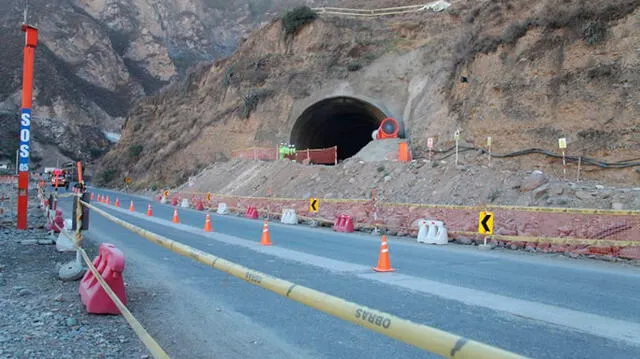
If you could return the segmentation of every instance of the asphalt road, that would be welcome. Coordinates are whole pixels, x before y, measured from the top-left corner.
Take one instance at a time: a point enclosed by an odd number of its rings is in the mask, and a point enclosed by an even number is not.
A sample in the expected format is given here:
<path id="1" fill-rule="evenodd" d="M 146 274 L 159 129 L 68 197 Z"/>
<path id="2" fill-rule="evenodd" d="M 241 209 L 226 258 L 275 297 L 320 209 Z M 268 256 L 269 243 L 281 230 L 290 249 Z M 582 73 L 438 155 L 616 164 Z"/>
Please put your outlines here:
<path id="1" fill-rule="evenodd" d="M 421 245 L 406 239 L 390 238 L 390 254 L 395 273 L 375 273 L 371 268 L 376 265 L 380 242 L 378 237 L 361 234 L 340 234 L 324 229 L 269 223 L 273 247 L 259 246 L 263 221 L 211 214 L 215 233 L 207 234 L 202 231 L 205 213 L 179 208 L 181 225 L 170 223 L 174 208 L 138 197 L 102 190 L 94 190 L 120 199 L 121 209 L 97 204 L 111 213 L 138 226 L 253 269 L 415 321 L 534 358 L 640 358 L 640 269 L 625 265 L 505 251 L 484 252 L 475 247 L 454 245 L 440 246 Z M 174 358 L 425 358 L 436 357 L 425 352 L 296 303 L 168 251 L 93 213 L 87 236 L 90 240 L 113 243 L 127 255 L 127 268 L 125 273 L 131 292 L 149 300 L 131 303 L 131 309 Z M 70 213 L 70 199 L 60 203 L 67 218 Z M 149 202 L 154 210 L 152 219 L 144 215 Z M 135 215 L 126 211 L 132 199 L 136 210 Z M 155 296 L 143 296 L 152 290 Z"/>

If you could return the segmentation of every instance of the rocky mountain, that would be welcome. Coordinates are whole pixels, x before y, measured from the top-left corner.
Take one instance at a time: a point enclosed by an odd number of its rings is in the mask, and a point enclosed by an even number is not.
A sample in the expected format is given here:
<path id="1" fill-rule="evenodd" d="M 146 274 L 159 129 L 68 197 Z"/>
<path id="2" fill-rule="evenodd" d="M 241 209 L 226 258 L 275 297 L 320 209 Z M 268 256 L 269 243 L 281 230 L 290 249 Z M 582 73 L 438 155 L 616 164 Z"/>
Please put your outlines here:
<path id="1" fill-rule="evenodd" d="M 370 140 L 371 131 L 382 117 L 389 116 L 399 119 L 415 153 L 424 153 L 428 136 L 435 138 L 436 148 L 450 148 L 456 130 L 461 130 L 462 143 L 482 147 L 490 135 L 493 139 L 493 151 L 502 154 L 536 147 L 559 153 L 558 138 L 567 138 L 569 155 L 591 157 L 610 162 L 637 158 L 640 147 L 640 99 L 636 90 L 640 84 L 640 2 L 636 0 L 591 1 L 567 0 L 562 2 L 514 0 L 489 1 L 459 0 L 444 11 L 427 11 L 374 18 L 350 18 L 319 13 L 314 21 L 304 13 L 295 19 L 273 20 L 249 36 L 232 56 L 201 66 L 182 80 L 138 102 L 126 119 L 122 140 L 105 156 L 98 171 L 102 183 L 116 183 L 124 176 L 134 176 L 137 186 L 155 187 L 180 184 L 212 163 L 230 158 L 233 150 L 262 146 L 273 148 L 281 141 L 298 141 L 297 145 L 350 147 L 355 142 Z M 514 168 L 541 168 L 562 177 L 562 166 L 557 159 L 529 156 L 507 161 Z M 638 175 L 633 169 L 604 171 L 597 166 L 586 166 L 583 175 L 587 178 L 605 178 L 622 183 L 637 183 Z M 364 9 L 420 2 L 417 1 L 340 1 L 340 6 Z"/>
<path id="2" fill-rule="evenodd" d="M 24 35 L 20 30 L 25 6 L 27 2 L 29 23 L 39 28 L 39 45 L 36 51 L 36 72 L 34 89 L 33 158 L 35 164 L 48 165 L 55 164 L 56 160 L 77 159 L 90 160 L 100 157 L 119 137 L 127 112 L 137 99 L 152 94 L 165 85 L 184 76 L 190 66 L 203 61 L 211 61 L 231 54 L 237 46 L 241 37 L 288 6 L 304 2 L 291 0 L 0 0 L 0 42 L 4 52 L 0 59 L 0 157 L 13 158 L 17 144 L 17 123 L 14 117 L 20 105 L 20 96 Z"/>

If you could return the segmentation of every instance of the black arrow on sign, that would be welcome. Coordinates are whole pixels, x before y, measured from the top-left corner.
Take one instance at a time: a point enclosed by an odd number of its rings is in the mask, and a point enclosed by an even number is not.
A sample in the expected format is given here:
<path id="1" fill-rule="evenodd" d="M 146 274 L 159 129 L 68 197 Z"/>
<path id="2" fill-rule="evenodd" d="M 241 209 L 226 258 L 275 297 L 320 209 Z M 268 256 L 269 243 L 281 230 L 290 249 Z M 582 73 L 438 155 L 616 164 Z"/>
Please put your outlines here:
<path id="1" fill-rule="evenodd" d="M 485 231 L 486 232 L 490 232 L 490 228 L 489 228 L 487 223 L 491 216 L 490 214 L 485 214 L 485 216 L 481 223 Z"/>
<path id="2" fill-rule="evenodd" d="M 313 200 L 312 202 L 312 206 L 311 206 L 313 211 L 317 211 L 317 200 Z"/>

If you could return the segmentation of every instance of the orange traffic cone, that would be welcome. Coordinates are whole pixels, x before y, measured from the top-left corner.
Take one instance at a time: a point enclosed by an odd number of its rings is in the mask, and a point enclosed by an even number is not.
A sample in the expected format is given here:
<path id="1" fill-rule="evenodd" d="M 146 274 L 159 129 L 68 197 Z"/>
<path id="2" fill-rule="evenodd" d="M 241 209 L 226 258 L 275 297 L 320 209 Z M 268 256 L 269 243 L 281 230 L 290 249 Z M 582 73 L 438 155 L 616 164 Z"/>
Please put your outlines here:
<path id="1" fill-rule="evenodd" d="M 135 210 L 134 205 L 132 199 L 130 203 L 129 210 L 131 212 L 135 212 Z"/>
<path id="2" fill-rule="evenodd" d="M 179 223 L 180 221 L 179 222 L 178 212 L 177 208 L 174 208 L 174 210 L 172 222 L 175 223 Z"/>
<path id="3" fill-rule="evenodd" d="M 95 194 L 93 193 L 91 193 L 90 199 L 92 202 L 95 198 Z"/>
<path id="4" fill-rule="evenodd" d="M 152 216 L 153 214 L 151 204 L 148 204 L 147 211 L 146 215 L 148 216 Z"/>
<path id="5" fill-rule="evenodd" d="M 391 268 L 389 255 L 389 251 L 387 239 L 386 235 L 382 235 L 382 241 L 380 249 L 380 253 L 378 262 L 377 267 L 373 268 L 376 272 L 388 272 L 395 271 L 395 269 Z"/>
<path id="6" fill-rule="evenodd" d="M 268 226 L 268 222 L 266 219 L 264 222 L 261 240 L 261 244 L 264 246 L 268 246 L 272 245 L 272 244 L 270 240 L 270 235 Z"/>
<path id="7" fill-rule="evenodd" d="M 120 206 L 119 198 L 116 198 L 116 200 L 114 204 L 116 208 L 119 208 Z"/>
<path id="8" fill-rule="evenodd" d="M 110 200 L 109 196 L 107 196 L 105 202 L 105 204 L 110 205 Z"/>
<path id="9" fill-rule="evenodd" d="M 212 230 L 211 218 L 209 214 L 207 214 L 206 217 L 205 221 L 204 230 L 206 232 L 211 232 Z"/>
<path id="10" fill-rule="evenodd" d="M 99 193 L 97 197 L 97 202 L 99 202 L 100 204 L 101 200 L 101 196 Z"/>

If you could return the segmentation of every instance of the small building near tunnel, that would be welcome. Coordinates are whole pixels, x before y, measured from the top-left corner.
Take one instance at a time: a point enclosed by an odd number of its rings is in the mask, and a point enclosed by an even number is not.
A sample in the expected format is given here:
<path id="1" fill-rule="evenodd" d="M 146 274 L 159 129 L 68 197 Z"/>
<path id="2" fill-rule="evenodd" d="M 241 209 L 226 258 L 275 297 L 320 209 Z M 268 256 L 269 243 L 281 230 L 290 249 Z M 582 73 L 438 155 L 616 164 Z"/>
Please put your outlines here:
<path id="1" fill-rule="evenodd" d="M 355 155 L 372 140 L 372 133 L 379 128 L 383 120 L 390 117 L 395 118 L 400 126 L 398 137 L 404 137 L 404 129 L 403 122 L 382 105 L 374 100 L 360 96 L 340 96 L 327 96 L 292 112 L 290 120 L 294 121 L 290 136 L 290 143 L 294 144 L 297 149 L 316 149 L 337 146 L 337 154 L 338 160 L 344 160 Z"/>

